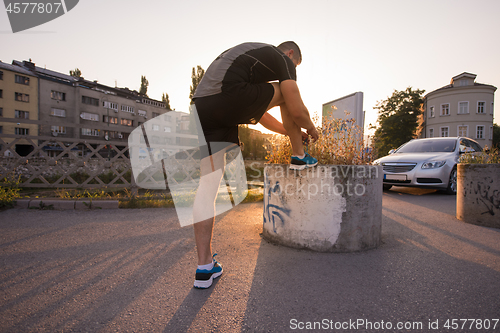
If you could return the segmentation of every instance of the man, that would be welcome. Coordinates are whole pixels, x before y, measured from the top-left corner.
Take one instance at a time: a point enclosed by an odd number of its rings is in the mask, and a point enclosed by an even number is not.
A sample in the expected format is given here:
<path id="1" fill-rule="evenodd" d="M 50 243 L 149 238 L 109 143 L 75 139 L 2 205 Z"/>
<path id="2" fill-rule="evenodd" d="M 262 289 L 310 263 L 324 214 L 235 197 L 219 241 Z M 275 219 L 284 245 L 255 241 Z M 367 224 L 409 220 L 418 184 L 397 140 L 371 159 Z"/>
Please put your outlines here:
<path id="1" fill-rule="evenodd" d="M 261 43 L 243 43 L 224 52 L 210 65 L 198 86 L 193 97 L 207 146 L 207 151 L 202 155 L 200 184 L 196 195 L 193 212 L 194 228 L 198 257 L 198 265 L 194 286 L 198 288 L 207 288 L 211 286 L 213 279 L 222 274 L 222 266 L 213 259 L 211 245 L 214 217 L 214 205 L 225 164 L 224 156 L 227 151 L 239 144 L 238 133 L 238 125 L 260 123 L 269 130 L 289 136 L 292 147 L 292 155 L 290 168 L 299 170 L 317 165 L 317 160 L 304 152 L 302 141 L 311 136 L 314 141 L 318 139 L 318 133 L 302 100 L 296 81 L 296 67 L 302 60 L 300 49 L 295 42 L 288 41 L 281 44 L 277 47 Z M 276 106 L 280 107 L 283 124 L 276 120 L 267 111 Z M 301 132 L 304 128 L 307 133 Z"/>

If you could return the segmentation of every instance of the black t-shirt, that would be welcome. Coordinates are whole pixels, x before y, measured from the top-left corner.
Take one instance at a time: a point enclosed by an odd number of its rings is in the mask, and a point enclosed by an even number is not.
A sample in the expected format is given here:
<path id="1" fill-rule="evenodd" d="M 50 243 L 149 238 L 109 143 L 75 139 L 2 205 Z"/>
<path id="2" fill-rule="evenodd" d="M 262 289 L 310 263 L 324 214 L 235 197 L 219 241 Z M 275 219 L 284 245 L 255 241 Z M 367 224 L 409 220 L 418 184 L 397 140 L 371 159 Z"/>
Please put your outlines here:
<path id="1" fill-rule="evenodd" d="M 214 95 L 222 92 L 223 86 L 227 86 L 244 82 L 253 84 L 262 83 L 279 80 L 281 82 L 289 79 L 296 80 L 296 70 L 292 60 L 276 47 L 268 44 L 258 43 L 243 43 L 232 48 L 224 52 L 209 66 L 197 88 L 193 98 L 197 98 Z"/>

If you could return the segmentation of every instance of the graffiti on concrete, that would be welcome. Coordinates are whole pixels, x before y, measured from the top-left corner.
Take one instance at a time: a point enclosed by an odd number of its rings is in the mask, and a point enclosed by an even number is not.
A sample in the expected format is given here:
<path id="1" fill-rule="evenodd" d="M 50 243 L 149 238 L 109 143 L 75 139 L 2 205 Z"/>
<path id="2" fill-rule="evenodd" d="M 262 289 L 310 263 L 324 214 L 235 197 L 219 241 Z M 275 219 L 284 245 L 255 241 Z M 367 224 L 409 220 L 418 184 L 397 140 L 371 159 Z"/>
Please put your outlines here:
<path id="1" fill-rule="evenodd" d="M 278 180 L 273 186 L 270 185 L 270 181 L 266 179 L 266 184 L 265 188 L 268 188 L 267 193 L 265 193 L 264 202 L 264 223 L 272 223 L 273 227 L 273 230 L 276 234 L 276 224 L 279 223 L 283 226 L 286 218 L 290 216 L 291 209 L 285 207 L 281 197 L 281 188 Z M 281 205 L 270 204 L 271 196 L 273 195 L 280 199 Z"/>
<path id="2" fill-rule="evenodd" d="M 472 181 L 465 186 L 464 191 L 464 197 L 476 195 L 475 202 L 478 204 L 483 204 L 487 210 L 480 214 L 486 214 L 495 215 L 495 211 L 500 210 L 500 192 L 498 189 L 492 188 L 493 180 L 489 178 L 485 181 Z"/>

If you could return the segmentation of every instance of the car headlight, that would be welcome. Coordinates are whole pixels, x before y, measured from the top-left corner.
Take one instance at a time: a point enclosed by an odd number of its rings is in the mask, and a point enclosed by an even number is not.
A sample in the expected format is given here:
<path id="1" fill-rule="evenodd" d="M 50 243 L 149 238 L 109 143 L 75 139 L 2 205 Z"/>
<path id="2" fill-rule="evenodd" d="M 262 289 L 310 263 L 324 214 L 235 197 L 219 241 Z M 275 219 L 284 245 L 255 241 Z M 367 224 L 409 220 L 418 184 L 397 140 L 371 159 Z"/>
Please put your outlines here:
<path id="1" fill-rule="evenodd" d="M 433 161 L 429 162 L 426 162 L 422 164 L 422 169 L 428 169 L 439 168 L 446 164 L 446 161 Z"/>

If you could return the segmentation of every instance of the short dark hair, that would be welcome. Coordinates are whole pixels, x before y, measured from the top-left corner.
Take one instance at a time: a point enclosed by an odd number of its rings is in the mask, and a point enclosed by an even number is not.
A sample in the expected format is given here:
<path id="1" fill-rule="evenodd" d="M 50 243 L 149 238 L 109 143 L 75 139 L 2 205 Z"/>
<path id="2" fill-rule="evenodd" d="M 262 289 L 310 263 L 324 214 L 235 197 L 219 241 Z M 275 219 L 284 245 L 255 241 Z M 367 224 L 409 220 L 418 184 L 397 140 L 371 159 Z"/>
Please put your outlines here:
<path id="1" fill-rule="evenodd" d="M 293 50 L 294 52 L 294 57 L 300 64 L 302 61 L 302 57 L 301 52 L 299 47 L 295 42 L 291 41 L 287 41 L 282 43 L 277 48 L 284 52 L 285 52 L 289 50 Z"/>

